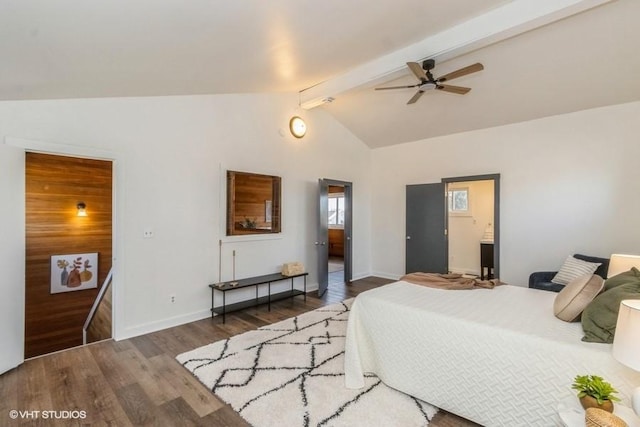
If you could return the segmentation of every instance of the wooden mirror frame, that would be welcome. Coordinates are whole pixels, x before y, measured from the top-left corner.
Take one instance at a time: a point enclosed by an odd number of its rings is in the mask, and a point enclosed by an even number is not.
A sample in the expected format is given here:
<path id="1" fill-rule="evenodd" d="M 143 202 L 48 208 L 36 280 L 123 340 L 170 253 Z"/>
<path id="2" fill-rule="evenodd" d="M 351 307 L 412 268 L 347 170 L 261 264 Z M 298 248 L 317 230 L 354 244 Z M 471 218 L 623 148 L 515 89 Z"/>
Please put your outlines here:
<path id="1" fill-rule="evenodd" d="M 272 234 L 281 232 L 281 178 L 277 176 L 266 175 L 227 170 L 227 236 L 238 235 Z"/>

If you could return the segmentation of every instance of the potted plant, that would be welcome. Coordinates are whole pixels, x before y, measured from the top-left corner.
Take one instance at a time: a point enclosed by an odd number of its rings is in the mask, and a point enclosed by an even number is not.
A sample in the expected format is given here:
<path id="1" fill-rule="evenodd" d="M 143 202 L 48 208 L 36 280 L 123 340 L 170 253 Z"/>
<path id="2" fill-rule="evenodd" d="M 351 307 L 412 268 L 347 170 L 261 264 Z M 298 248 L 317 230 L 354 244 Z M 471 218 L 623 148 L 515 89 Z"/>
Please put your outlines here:
<path id="1" fill-rule="evenodd" d="M 577 395 L 583 408 L 586 409 L 591 407 L 595 407 L 609 412 L 613 412 L 613 401 L 621 401 L 614 394 L 618 392 L 611 384 L 607 382 L 601 377 L 594 375 L 577 375 L 574 380 L 571 388 L 579 391 Z"/>

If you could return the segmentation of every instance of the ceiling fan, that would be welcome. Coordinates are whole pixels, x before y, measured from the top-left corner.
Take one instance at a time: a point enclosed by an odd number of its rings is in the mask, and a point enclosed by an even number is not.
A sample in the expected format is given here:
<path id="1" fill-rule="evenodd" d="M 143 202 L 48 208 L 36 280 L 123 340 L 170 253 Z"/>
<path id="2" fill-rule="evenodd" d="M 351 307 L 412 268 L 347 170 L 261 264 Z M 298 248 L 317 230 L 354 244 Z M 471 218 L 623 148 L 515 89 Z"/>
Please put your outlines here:
<path id="1" fill-rule="evenodd" d="M 435 89 L 453 93 L 463 95 L 469 92 L 472 88 L 443 84 L 441 83 L 460 77 L 483 70 L 484 68 L 481 63 L 476 63 L 449 73 L 435 79 L 430 71 L 435 67 L 435 59 L 428 59 L 422 62 L 422 66 L 416 62 L 407 62 L 407 66 L 420 81 L 420 83 L 413 85 L 374 88 L 377 90 L 399 89 L 412 88 L 419 88 L 417 92 L 406 104 L 413 104 L 418 100 L 427 89 Z"/>

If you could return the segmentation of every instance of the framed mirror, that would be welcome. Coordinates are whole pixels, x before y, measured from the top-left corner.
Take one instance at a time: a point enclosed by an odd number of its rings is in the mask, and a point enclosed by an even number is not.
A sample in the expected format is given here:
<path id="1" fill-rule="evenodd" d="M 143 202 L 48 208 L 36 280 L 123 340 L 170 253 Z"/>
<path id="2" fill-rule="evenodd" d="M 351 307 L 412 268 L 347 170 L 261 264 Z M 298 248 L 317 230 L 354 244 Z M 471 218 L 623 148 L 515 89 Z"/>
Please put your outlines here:
<path id="1" fill-rule="evenodd" d="M 265 175 L 235 171 L 227 171 L 227 236 L 280 233 L 281 229 L 281 178 L 277 176 Z"/>

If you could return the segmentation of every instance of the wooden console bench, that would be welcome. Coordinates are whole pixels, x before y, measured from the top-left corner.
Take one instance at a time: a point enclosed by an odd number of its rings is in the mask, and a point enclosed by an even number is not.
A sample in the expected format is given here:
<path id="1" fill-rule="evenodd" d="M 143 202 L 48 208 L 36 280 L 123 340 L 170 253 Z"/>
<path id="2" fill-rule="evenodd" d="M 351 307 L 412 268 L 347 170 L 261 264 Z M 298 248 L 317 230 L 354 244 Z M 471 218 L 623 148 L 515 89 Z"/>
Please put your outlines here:
<path id="1" fill-rule="evenodd" d="M 271 302 L 300 295 L 304 295 L 304 299 L 306 302 L 306 280 L 308 273 L 303 273 L 290 276 L 286 276 L 280 273 L 276 273 L 237 280 L 237 284 L 232 286 L 230 282 L 226 282 L 222 285 L 210 284 L 212 295 L 212 306 L 211 310 L 213 319 L 214 314 L 222 314 L 223 323 L 225 323 L 227 312 L 240 310 L 241 309 L 267 303 L 269 312 Z M 255 286 L 255 299 L 226 305 L 226 292 L 245 288 Z M 286 291 L 271 294 L 271 283 L 286 280 L 291 279 L 291 289 Z M 304 291 L 296 289 L 294 289 L 294 279 L 297 277 L 304 277 Z M 223 301 L 221 307 L 215 307 L 214 300 L 216 291 L 222 292 Z M 268 289 L 267 295 L 258 298 L 258 291 L 259 285 L 267 285 Z"/>

